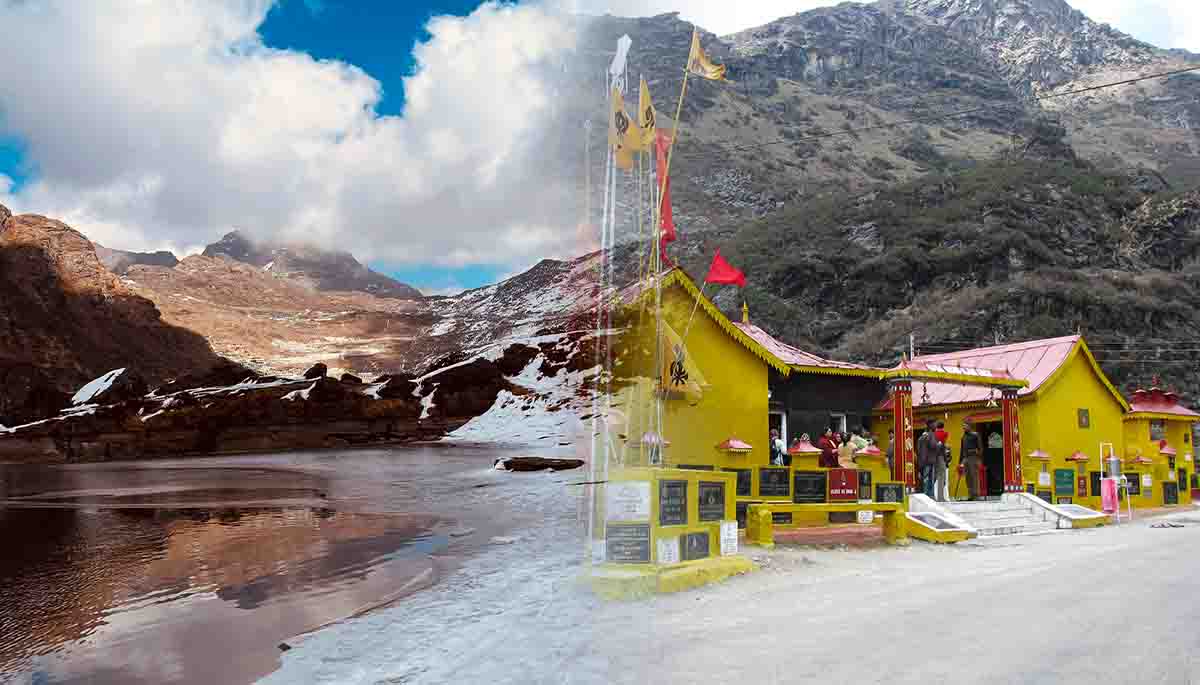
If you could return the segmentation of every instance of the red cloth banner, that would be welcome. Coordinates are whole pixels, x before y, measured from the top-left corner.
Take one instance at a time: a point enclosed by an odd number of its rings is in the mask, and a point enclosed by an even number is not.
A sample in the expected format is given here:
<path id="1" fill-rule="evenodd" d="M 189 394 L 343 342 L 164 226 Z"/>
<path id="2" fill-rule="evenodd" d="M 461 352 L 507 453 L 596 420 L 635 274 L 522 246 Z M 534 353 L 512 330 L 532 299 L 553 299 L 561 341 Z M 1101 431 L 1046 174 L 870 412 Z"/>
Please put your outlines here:
<path id="1" fill-rule="evenodd" d="M 676 231 L 673 221 L 673 213 L 670 196 L 670 182 L 667 166 L 667 158 L 671 143 L 669 135 L 662 131 L 658 131 L 656 138 L 657 175 L 658 181 L 661 185 L 663 194 L 661 202 L 661 245 L 665 245 L 676 240 Z"/>
<path id="2" fill-rule="evenodd" d="M 720 254 L 718 249 L 715 254 L 708 274 L 705 279 L 706 283 L 734 285 L 745 288 L 746 283 L 745 276 L 743 272 L 729 264 Z"/>

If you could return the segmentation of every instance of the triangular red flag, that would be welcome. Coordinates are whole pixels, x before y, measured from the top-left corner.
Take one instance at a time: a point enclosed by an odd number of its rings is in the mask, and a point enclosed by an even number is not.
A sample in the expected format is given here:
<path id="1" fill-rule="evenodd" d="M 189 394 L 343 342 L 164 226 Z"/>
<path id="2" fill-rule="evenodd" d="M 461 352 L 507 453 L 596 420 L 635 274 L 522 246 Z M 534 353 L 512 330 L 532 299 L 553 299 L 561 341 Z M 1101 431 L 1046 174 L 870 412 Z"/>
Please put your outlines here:
<path id="1" fill-rule="evenodd" d="M 719 248 L 715 254 L 707 276 L 705 279 L 705 283 L 724 284 L 732 284 L 744 288 L 746 283 L 745 275 L 742 271 L 729 264 L 720 254 Z"/>
<path id="2" fill-rule="evenodd" d="M 656 136 L 657 170 L 659 183 L 663 185 L 663 195 L 661 203 L 661 237 L 664 245 L 675 240 L 677 236 L 673 220 L 673 214 L 670 197 L 670 181 L 667 168 L 667 157 L 670 146 L 670 137 L 660 130 Z"/>

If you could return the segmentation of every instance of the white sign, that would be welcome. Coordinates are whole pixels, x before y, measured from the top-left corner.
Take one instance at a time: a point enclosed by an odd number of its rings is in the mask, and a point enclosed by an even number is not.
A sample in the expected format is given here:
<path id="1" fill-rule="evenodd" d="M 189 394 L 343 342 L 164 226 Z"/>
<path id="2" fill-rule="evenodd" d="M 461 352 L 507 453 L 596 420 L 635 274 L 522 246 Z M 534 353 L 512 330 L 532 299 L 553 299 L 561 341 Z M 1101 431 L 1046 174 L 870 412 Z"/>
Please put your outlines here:
<path id="1" fill-rule="evenodd" d="M 1143 487 L 1148 488 L 1152 487 L 1153 482 L 1151 474 L 1142 474 L 1141 479 Z"/>
<path id="2" fill-rule="evenodd" d="M 629 481 L 627 482 L 611 482 L 606 485 L 606 520 L 615 522 L 646 521 L 650 519 L 650 483 L 643 481 Z"/>
<path id="3" fill-rule="evenodd" d="M 606 561 L 606 556 L 607 552 L 606 547 L 606 541 L 603 539 L 593 541 L 592 546 L 592 559 L 593 563 L 602 563 Z"/>
<path id="4" fill-rule="evenodd" d="M 861 524 L 865 524 L 873 522 L 874 518 L 874 511 L 857 511 L 857 521 Z"/>
<path id="5" fill-rule="evenodd" d="M 1048 472 L 1040 472 L 1038 475 L 1038 486 L 1051 486 L 1051 474 Z"/>
<path id="6" fill-rule="evenodd" d="M 720 525 L 720 550 L 721 556 L 726 556 L 738 554 L 738 532 L 737 521 L 722 521 Z"/>
<path id="7" fill-rule="evenodd" d="M 677 535 L 657 539 L 657 549 L 656 562 L 659 564 L 676 564 L 680 563 L 680 539 Z"/>
<path id="8" fill-rule="evenodd" d="M 1171 481 L 1176 481 L 1176 472 L 1174 471 L 1169 471 L 1168 474 L 1168 479 Z"/>

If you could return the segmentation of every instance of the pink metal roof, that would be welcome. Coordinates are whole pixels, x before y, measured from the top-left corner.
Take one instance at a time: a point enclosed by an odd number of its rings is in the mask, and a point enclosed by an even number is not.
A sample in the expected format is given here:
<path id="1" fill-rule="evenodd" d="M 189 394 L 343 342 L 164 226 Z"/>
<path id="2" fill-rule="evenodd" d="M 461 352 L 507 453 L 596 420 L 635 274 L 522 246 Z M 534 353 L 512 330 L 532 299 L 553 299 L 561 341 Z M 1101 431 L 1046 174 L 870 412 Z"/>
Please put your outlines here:
<path id="1" fill-rule="evenodd" d="M 1076 335 L 940 354 L 916 356 L 913 360 L 914 364 L 946 365 L 1006 371 L 1010 376 L 1028 381 L 1029 385 L 1018 390 L 1018 395 L 1024 396 L 1035 392 L 1065 361 L 1081 337 Z M 990 397 L 999 400 L 999 392 L 991 393 L 988 387 L 913 381 L 913 407 L 987 401 Z"/>
<path id="2" fill-rule="evenodd" d="M 869 371 L 878 371 L 871 367 L 856 364 L 825 359 L 783 343 L 753 324 L 738 322 L 732 322 L 735 326 L 762 346 L 786 364 L 793 365 L 837 369 Z"/>
<path id="3" fill-rule="evenodd" d="M 1177 396 L 1174 392 L 1165 392 L 1157 387 L 1153 387 L 1148 390 L 1140 389 L 1134 392 L 1130 403 L 1132 412 L 1149 412 L 1163 414 L 1171 414 L 1186 417 L 1200 417 L 1200 414 L 1179 404 Z"/>

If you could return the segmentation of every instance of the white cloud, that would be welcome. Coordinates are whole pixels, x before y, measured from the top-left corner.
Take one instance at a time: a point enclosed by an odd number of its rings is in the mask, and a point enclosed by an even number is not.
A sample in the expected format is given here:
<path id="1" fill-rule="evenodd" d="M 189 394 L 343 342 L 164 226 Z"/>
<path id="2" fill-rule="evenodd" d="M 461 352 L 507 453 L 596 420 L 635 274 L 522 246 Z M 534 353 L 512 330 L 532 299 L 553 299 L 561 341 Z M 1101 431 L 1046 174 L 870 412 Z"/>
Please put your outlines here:
<path id="1" fill-rule="evenodd" d="M 431 39 L 414 47 L 415 73 L 404 80 L 405 110 L 402 117 L 381 117 L 372 112 L 381 95 L 380 84 L 355 66 L 265 47 L 257 33 L 272 0 L 49 0 L 28 3 L 0 0 L 0 130 L 23 138 L 38 174 L 15 195 L 0 186 L 0 201 L 15 209 L 60 217 L 107 245 L 128 249 L 181 248 L 209 242 L 231 227 L 350 249 L 362 258 L 404 262 L 527 264 L 545 255 L 573 254 L 578 195 L 544 158 L 541 127 L 553 105 L 547 77 L 574 43 L 569 21 L 537 4 L 485 4 L 467 17 L 435 17 L 427 27 Z"/>
<path id="2" fill-rule="evenodd" d="M 726 35 L 764 24 L 779 18 L 818 7 L 840 4 L 832 1 L 796 0 L 760 0 L 746 1 L 724 0 L 589 0 L 563 0 L 579 10 L 593 14 L 610 13 L 623 16 L 646 16 L 679 10 L 681 18 L 719 35 Z M 1165 48 L 1181 48 L 1200 52 L 1200 2 L 1192 0 L 1074 0 L 1068 3 L 1096 21 L 1105 22 L 1140 39 Z"/>

